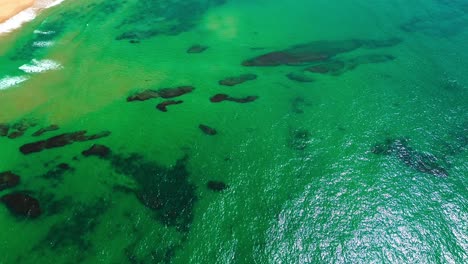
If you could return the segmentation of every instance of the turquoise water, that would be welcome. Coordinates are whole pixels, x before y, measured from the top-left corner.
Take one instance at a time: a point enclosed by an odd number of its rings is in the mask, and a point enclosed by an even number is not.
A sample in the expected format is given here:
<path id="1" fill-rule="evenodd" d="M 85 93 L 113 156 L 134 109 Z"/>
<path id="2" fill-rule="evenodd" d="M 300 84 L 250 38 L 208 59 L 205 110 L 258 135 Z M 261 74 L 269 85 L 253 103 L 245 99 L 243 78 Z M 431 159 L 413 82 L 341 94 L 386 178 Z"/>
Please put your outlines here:
<path id="1" fill-rule="evenodd" d="M 10 171 L 20 177 L 19 184 L 1 190 L 0 223 L 4 228 L 0 234 L 1 263 L 99 263 L 464 263 L 468 262 L 467 115 L 468 18 L 466 1 L 315 1 L 254 0 L 200 1 L 68 1 L 43 13 L 20 30 L 0 38 L 0 123 L 10 127 L 6 136 L 0 137 L 0 172 Z M 23 213 L 9 209 L 6 196 L 16 192 L 38 200 L 41 214 L 30 208 Z M 94 143 L 111 151 L 100 155 L 83 155 Z M 174 97 L 168 95 L 182 90 L 160 90 L 189 85 L 194 90 Z M 56 124 L 58 128 L 34 137 L 37 130 Z M 180 103 L 168 105 L 165 113 L 155 107 L 169 100 Z M 219 81 L 238 82 L 244 76 L 251 76 L 235 86 L 222 85 Z M 213 103 L 215 94 L 226 94 L 229 100 Z M 216 130 L 216 134 L 201 130 L 201 124 Z M 127 101 L 135 96 L 149 100 Z M 195 54 L 187 51 L 198 44 Z M 87 134 L 71 133 L 86 130 Z"/>

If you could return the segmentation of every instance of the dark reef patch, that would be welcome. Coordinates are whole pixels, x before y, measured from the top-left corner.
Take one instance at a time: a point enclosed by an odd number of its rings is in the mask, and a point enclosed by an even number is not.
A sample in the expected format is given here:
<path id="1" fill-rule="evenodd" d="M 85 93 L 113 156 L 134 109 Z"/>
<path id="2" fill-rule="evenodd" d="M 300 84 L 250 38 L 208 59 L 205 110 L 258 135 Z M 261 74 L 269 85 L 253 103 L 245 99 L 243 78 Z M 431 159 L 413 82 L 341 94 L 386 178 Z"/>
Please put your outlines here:
<path id="1" fill-rule="evenodd" d="M 3 137 L 8 135 L 8 132 L 10 128 L 10 125 L 9 124 L 1 123 L 0 124 L 0 137 Z"/>
<path id="2" fill-rule="evenodd" d="M 337 60 L 332 60 L 322 63 L 306 68 L 306 71 L 317 73 L 325 74 L 330 73 L 336 73 L 342 71 L 345 67 L 345 62 Z"/>
<path id="3" fill-rule="evenodd" d="M 238 76 L 228 77 L 224 79 L 219 81 L 220 86 L 221 85 L 228 86 L 233 86 L 244 83 L 245 82 L 257 79 L 257 75 L 255 74 L 247 73 L 249 74 L 243 74 Z"/>
<path id="4" fill-rule="evenodd" d="M 38 200 L 27 194 L 18 192 L 14 192 L 3 196 L 0 199 L 0 201 L 4 203 L 11 213 L 16 216 L 30 218 L 36 218 L 41 215 L 41 209 Z"/>
<path id="5" fill-rule="evenodd" d="M 194 204 L 197 199 L 195 191 L 195 186 L 188 181 L 189 175 L 186 166 L 189 157 L 185 157 L 177 161 L 173 167 L 167 168 L 148 160 L 137 154 L 132 154 L 128 156 L 113 155 L 111 162 L 116 172 L 127 175 L 133 179 L 138 184 L 138 188 L 134 192 L 140 202 L 155 213 L 156 219 L 164 225 L 174 227 L 178 230 L 183 232 L 188 231 L 189 226 L 193 219 L 193 210 Z M 131 188 L 126 190 L 131 192 Z"/>
<path id="6" fill-rule="evenodd" d="M 45 133 L 48 132 L 54 131 L 59 129 L 59 126 L 57 125 L 51 125 L 40 129 L 32 134 L 32 136 L 40 136 Z"/>
<path id="7" fill-rule="evenodd" d="M 230 101 L 240 103 L 247 103 L 252 102 L 258 99 L 260 97 L 256 96 L 248 96 L 240 98 L 234 97 L 232 97 L 226 94 L 216 94 L 210 98 L 210 101 L 213 103 L 218 103 L 224 101 Z"/>
<path id="8" fill-rule="evenodd" d="M 221 181 L 208 181 L 207 186 L 207 188 L 211 190 L 216 192 L 220 192 L 225 190 L 229 188 L 229 186 L 225 183 Z"/>
<path id="9" fill-rule="evenodd" d="M 23 136 L 28 129 L 37 125 L 36 121 L 32 119 L 23 119 L 19 121 L 10 126 L 10 125 L 6 124 L 2 124 L 2 127 L 0 127 L 2 134 L 2 135 L 8 133 L 9 130 L 11 132 L 8 134 L 8 138 L 13 139 Z"/>
<path id="10" fill-rule="evenodd" d="M 131 10 L 131 14 L 117 27 L 122 33 L 117 36 L 115 40 L 144 40 L 159 35 L 176 35 L 190 30 L 195 27 L 204 14 L 211 8 L 224 4 L 227 0 L 204 0 L 200 1 L 190 0 L 180 1 L 162 0 L 158 1 L 148 0 L 142 0 L 135 3 Z"/>
<path id="11" fill-rule="evenodd" d="M 96 156 L 102 158 L 104 158 L 108 157 L 111 153 L 111 152 L 110 148 L 104 145 L 98 144 L 93 144 L 89 149 L 82 151 L 82 155 L 87 156 L 85 157 L 92 156 Z"/>
<path id="12" fill-rule="evenodd" d="M 191 86 L 179 86 L 181 87 L 169 88 L 165 88 L 158 90 L 146 90 L 142 92 L 137 93 L 128 97 L 126 102 L 139 101 L 143 101 L 155 98 L 159 98 L 160 97 L 165 99 L 170 98 L 176 97 L 192 92 L 195 88 Z"/>
<path id="13" fill-rule="evenodd" d="M 305 83 L 313 82 L 314 80 L 312 77 L 308 76 L 304 73 L 300 72 L 292 72 L 287 74 L 286 73 L 286 77 L 291 80 L 294 81 L 298 82 Z"/>
<path id="14" fill-rule="evenodd" d="M 407 166 L 421 172 L 433 175 L 435 176 L 444 177 L 448 176 L 448 171 L 438 164 L 439 160 L 438 158 L 431 154 L 417 151 L 410 147 L 407 139 L 392 139 L 388 138 L 383 143 L 379 143 L 373 146 L 371 150 L 373 154 L 384 155 L 391 155 L 397 158 Z"/>
<path id="15" fill-rule="evenodd" d="M 92 246 L 91 242 L 87 236 L 94 231 L 99 224 L 101 216 L 108 210 L 109 204 L 106 200 L 101 199 L 92 204 L 73 204 L 73 210 L 70 217 L 68 217 L 62 221 L 52 225 L 44 239 L 36 246 L 36 249 L 44 247 L 51 250 L 59 250 L 65 248 L 74 247 L 83 252 L 90 250 Z"/>
<path id="16" fill-rule="evenodd" d="M 79 142 L 91 140 L 95 140 L 100 138 L 109 136 L 112 133 L 108 131 L 104 131 L 97 134 L 87 136 L 86 131 L 82 130 L 82 131 L 67 133 L 52 137 L 48 139 L 26 144 L 25 144 L 20 147 L 20 151 L 25 155 L 33 153 L 42 151 L 48 149 L 62 147 L 71 144 L 75 142 Z"/>
<path id="17" fill-rule="evenodd" d="M 244 66 L 271 66 L 288 65 L 293 66 L 326 61 L 339 54 L 350 52 L 359 48 L 372 49 L 395 46 L 401 42 L 401 39 L 395 38 L 383 40 L 370 40 L 356 39 L 333 41 L 316 41 L 305 44 L 297 45 L 287 49 L 268 53 L 246 60 L 241 64 Z"/>
<path id="18" fill-rule="evenodd" d="M 306 149 L 310 144 L 312 139 L 312 135 L 311 134 L 308 130 L 304 129 L 290 129 L 289 134 L 289 147 L 294 150 L 299 150 L 301 151 Z"/>
<path id="19" fill-rule="evenodd" d="M 10 171 L 0 172 L 0 191 L 4 190 L 5 189 L 12 188 L 16 186 L 20 183 L 20 176 L 13 173 L 13 172 Z"/>
<path id="20" fill-rule="evenodd" d="M 155 107 L 159 110 L 163 112 L 167 112 L 167 106 L 179 104 L 183 103 L 183 101 L 181 100 L 167 100 L 165 101 L 160 103 Z"/>
<path id="21" fill-rule="evenodd" d="M 216 135 L 217 133 L 216 129 L 213 128 L 203 124 L 200 124 L 199 127 L 202 132 L 207 135 Z"/>
<path id="22" fill-rule="evenodd" d="M 310 103 L 306 102 L 306 101 L 303 97 L 297 96 L 293 98 L 291 102 L 291 108 L 292 112 L 296 114 L 300 114 L 304 113 L 304 108 L 311 105 Z"/>
<path id="23" fill-rule="evenodd" d="M 59 163 L 58 165 L 53 168 L 49 170 L 45 173 L 40 176 L 42 178 L 48 180 L 53 180 L 61 182 L 62 181 L 64 176 L 67 172 L 71 172 L 75 170 L 68 164 L 66 163 Z"/>
<path id="24" fill-rule="evenodd" d="M 207 50 L 208 48 L 208 46 L 206 46 L 202 45 L 196 44 L 194 45 L 189 48 L 188 48 L 186 52 L 191 54 L 196 53 L 201 53 Z"/>

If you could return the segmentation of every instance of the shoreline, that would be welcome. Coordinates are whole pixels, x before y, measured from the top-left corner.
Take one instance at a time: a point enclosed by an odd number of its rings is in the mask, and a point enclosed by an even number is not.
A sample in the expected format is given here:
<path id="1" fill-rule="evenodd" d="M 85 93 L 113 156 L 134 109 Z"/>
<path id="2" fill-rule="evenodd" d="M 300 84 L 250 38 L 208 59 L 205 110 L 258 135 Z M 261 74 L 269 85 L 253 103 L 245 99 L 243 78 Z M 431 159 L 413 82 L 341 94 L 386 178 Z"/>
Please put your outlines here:
<path id="1" fill-rule="evenodd" d="M 0 24 L 10 19 L 26 9 L 32 7 L 36 1 L 32 0 L 0 0 Z"/>
<path id="2" fill-rule="evenodd" d="M 2 11 L 0 11 L 0 36 L 11 32 L 21 27 L 23 24 L 32 20 L 43 10 L 57 5 L 63 2 L 65 0 L 0 0 L 0 6 Z"/>

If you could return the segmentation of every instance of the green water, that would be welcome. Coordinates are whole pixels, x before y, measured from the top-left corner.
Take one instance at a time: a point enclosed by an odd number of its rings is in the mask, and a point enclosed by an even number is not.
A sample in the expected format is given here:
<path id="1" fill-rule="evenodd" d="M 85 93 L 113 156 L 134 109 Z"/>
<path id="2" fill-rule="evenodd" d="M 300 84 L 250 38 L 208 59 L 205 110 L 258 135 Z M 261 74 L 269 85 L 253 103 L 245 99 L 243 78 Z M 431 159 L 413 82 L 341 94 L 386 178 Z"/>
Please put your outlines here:
<path id="1" fill-rule="evenodd" d="M 0 137 L 0 172 L 10 170 L 22 177 L 17 187 L 1 191 L 0 196 L 20 190 L 39 200 L 43 212 L 38 218 L 30 219 L 13 214 L 4 206 L 0 206 L 0 263 L 191 263 L 468 263 L 468 158 L 466 150 L 468 141 L 468 53 L 468 3 L 463 0 L 370 1 L 366 0 L 318 1 L 303 0 L 151 1 L 70 0 L 47 10 L 20 30 L 0 38 L 0 78 L 24 76 L 28 80 L 0 91 L 0 123 L 14 124 L 23 120 L 38 123 L 19 138 Z M 337 54 L 333 59 L 352 63 L 372 54 L 392 56 L 392 60 L 376 63 L 364 63 L 336 74 L 303 72 L 307 64 L 269 67 L 243 67 L 242 62 L 260 55 L 315 41 L 343 41 L 351 40 L 402 40 L 392 45 L 371 48 L 361 47 Z M 24 144 L 79 130 L 87 130 L 89 135 L 110 130 L 110 136 L 25 155 L 18 150 Z M 167 112 L 158 111 L 154 106 L 165 100 L 160 98 L 139 102 L 127 102 L 126 98 L 139 90 L 192 85 L 195 91 L 176 98 L 184 103 L 170 106 Z M 34 60 L 51 60 L 62 65 L 50 71 L 27 73 L 22 70 Z M 258 96 L 256 101 L 244 104 L 232 102 L 211 103 L 209 97 L 222 92 L 235 97 Z M 112 151 L 111 158 L 85 157 L 80 153 L 95 143 L 108 146 Z M 218 85 L 218 80 L 247 73 L 256 74 L 258 78 L 232 87 Z M 445 171 L 443 175 L 424 171 L 418 162 L 428 157 Z M 391 154 L 375 154 L 375 145 L 393 141 Z M 217 193 L 207 187 L 208 181 L 222 181 L 229 187 Z M 33 138 L 35 130 L 55 123 L 61 128 Z M 291 72 L 311 78 L 313 82 L 298 82 L 285 77 Z M 206 135 L 197 127 L 203 123 L 218 130 L 215 136 Z M 208 46 L 205 52 L 192 54 L 185 52 L 194 44 Z M 66 162 L 72 169 L 61 171 L 55 166 Z M 166 204 L 161 209 L 148 206 L 161 201 Z M 36 47 L 38 41 L 50 41 L 46 47 Z M 402 149 L 395 142 L 404 142 Z"/>

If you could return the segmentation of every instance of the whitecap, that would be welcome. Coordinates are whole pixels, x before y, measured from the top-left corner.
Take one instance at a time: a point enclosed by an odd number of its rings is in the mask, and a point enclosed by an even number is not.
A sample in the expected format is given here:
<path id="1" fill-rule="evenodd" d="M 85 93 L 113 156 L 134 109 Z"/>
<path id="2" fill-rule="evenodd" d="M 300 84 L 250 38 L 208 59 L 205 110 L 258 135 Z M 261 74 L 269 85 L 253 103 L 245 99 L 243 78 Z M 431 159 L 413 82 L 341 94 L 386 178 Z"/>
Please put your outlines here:
<path id="1" fill-rule="evenodd" d="M 23 82 L 29 79 L 29 77 L 27 76 L 5 76 L 5 77 L 0 79 L 0 90 L 2 90 L 10 88 Z"/>
<path id="2" fill-rule="evenodd" d="M 27 73 L 38 73 L 52 70 L 56 70 L 62 68 L 62 66 L 58 62 L 51 60 L 43 59 L 45 60 L 39 60 L 33 59 L 30 64 L 25 64 L 19 67 L 19 69 Z"/>
<path id="3" fill-rule="evenodd" d="M 49 47 L 53 46 L 55 42 L 53 41 L 35 41 L 32 46 L 35 47 Z"/>
<path id="4" fill-rule="evenodd" d="M 48 31 L 34 30 L 33 32 L 34 34 L 45 35 L 50 35 L 55 33 L 55 31 Z"/>

